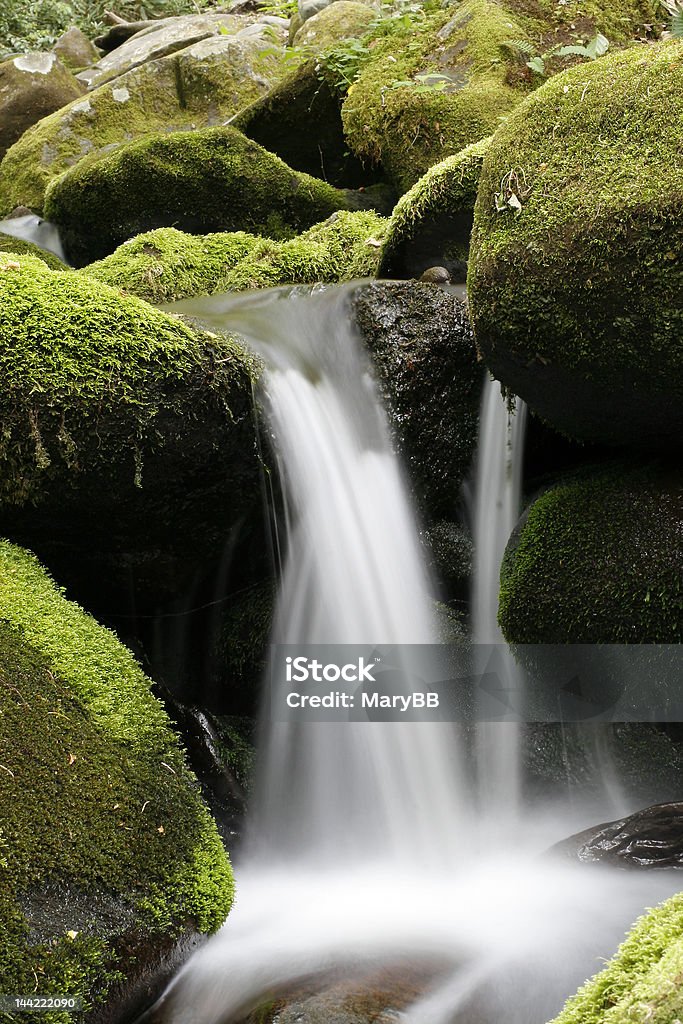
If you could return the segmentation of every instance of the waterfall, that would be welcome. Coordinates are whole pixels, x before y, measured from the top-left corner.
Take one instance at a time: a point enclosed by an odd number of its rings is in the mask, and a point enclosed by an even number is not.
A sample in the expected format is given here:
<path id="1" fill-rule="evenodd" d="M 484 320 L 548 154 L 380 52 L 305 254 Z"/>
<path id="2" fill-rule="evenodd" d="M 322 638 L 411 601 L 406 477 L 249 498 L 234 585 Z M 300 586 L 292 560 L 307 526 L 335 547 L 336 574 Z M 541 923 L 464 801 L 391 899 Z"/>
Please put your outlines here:
<path id="1" fill-rule="evenodd" d="M 612 952 L 625 929 L 646 904 L 674 890 L 676 884 L 663 876 L 586 868 L 539 855 L 551 843 L 588 822 L 571 821 L 563 808 L 544 827 L 527 815 L 524 829 L 493 835 L 487 824 L 500 815 L 498 802 L 468 814 L 456 734 L 442 722 L 273 722 L 264 714 L 261 773 L 250 840 L 237 867 L 237 902 L 224 926 L 183 968 L 153 1013 L 163 1024 L 237 1024 L 252 1008 L 301 984 L 323 988 L 333 980 L 363 984 L 381 967 L 423 971 L 423 994 L 397 1016 L 405 1024 L 450 1024 L 467 1021 L 543 1024 L 558 1012 L 565 998 Z M 277 642 L 429 645 L 436 637 L 428 580 L 422 566 L 411 513 L 366 360 L 352 326 L 350 287 L 215 297 L 179 305 L 214 329 L 240 332 L 265 359 L 264 400 L 282 466 L 290 534 L 273 633 Z"/>

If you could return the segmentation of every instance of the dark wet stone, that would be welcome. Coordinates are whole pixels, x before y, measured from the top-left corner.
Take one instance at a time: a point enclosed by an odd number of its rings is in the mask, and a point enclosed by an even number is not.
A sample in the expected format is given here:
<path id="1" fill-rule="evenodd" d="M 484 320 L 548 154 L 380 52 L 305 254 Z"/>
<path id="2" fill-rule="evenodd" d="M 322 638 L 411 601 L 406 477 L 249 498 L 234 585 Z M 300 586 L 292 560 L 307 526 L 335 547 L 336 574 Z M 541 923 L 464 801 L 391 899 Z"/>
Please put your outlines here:
<path id="1" fill-rule="evenodd" d="M 652 868 L 683 869 L 683 802 L 654 805 L 622 819 L 589 828 L 553 846 L 550 852 L 588 863 L 600 863 L 625 868 Z"/>

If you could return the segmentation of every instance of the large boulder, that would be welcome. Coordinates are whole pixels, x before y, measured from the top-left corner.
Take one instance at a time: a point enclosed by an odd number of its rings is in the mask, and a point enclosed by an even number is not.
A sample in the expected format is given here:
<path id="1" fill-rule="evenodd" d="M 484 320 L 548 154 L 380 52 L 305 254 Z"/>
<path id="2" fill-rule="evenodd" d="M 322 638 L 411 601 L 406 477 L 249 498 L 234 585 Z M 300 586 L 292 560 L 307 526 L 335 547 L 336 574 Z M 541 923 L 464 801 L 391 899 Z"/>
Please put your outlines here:
<path id="1" fill-rule="evenodd" d="M 186 234 L 174 228 L 164 228 L 140 235 L 125 243 L 109 256 L 84 268 L 83 273 L 155 303 L 250 288 L 302 283 L 335 282 L 373 276 L 377 268 L 380 240 L 385 222 L 376 213 L 368 212 L 336 212 L 328 220 L 283 243 L 242 232 L 222 233 L 198 236 Z"/>
<path id="2" fill-rule="evenodd" d="M 355 301 L 357 323 L 364 341 L 372 356 L 380 389 L 387 401 L 390 419 L 404 456 L 415 497 L 423 513 L 429 520 L 452 518 L 458 503 L 460 486 L 469 469 L 476 444 L 482 375 L 476 359 L 466 306 L 454 295 L 436 285 L 407 282 L 375 283 L 359 289 Z"/>
<path id="3" fill-rule="evenodd" d="M 512 644 L 677 644 L 683 642 L 683 480 L 679 471 L 657 465 L 631 469 L 612 467 L 566 480 L 545 492 L 526 512 L 511 539 L 502 567 L 499 621 L 506 639 Z"/>
<path id="4" fill-rule="evenodd" d="M 230 126 L 168 135 L 159 134 L 131 143 L 106 156 L 85 159 L 50 185 L 45 202 L 45 216 L 60 228 L 65 248 L 74 263 L 81 264 L 105 256 L 130 237 L 155 228 L 172 225 L 191 233 L 244 231 L 283 239 L 322 220 L 337 210 L 358 209 L 370 204 L 365 194 L 340 190 L 318 179 L 292 170 L 284 162 Z"/>
<path id="5" fill-rule="evenodd" d="M 0 157 L 34 124 L 82 95 L 84 90 L 54 53 L 30 53 L 19 56 L 0 64 Z"/>
<path id="6" fill-rule="evenodd" d="M 93 64 L 99 57 L 99 51 L 81 29 L 76 26 L 72 26 L 58 38 L 52 50 L 66 67 L 72 69 L 83 69 Z"/>
<path id="7" fill-rule="evenodd" d="M 343 40 L 361 37 L 377 19 L 377 12 L 367 5 L 357 0 L 336 0 L 332 4 L 310 17 L 295 34 L 293 44 L 314 53 L 322 52 Z"/>
<path id="8" fill-rule="evenodd" d="M 637 47 L 566 72 L 547 83 L 514 112 L 495 137 L 485 158 L 476 210 L 469 275 L 469 293 L 478 347 L 495 376 L 553 425 L 572 437 L 633 446 L 679 446 L 683 435 L 683 309 L 679 300 L 683 283 L 683 221 L 680 210 L 683 183 L 679 155 L 683 126 L 683 42 L 669 42 Z"/>
<path id="9" fill-rule="evenodd" d="M 65 598 L 31 553 L 0 541 L 0 822 L 0 971 L 4 991 L 22 994 L 65 995 L 83 998 L 88 1021 L 113 1023 L 134 1018 L 203 936 L 220 926 L 230 907 L 234 888 L 229 863 L 162 705 L 151 695 L 149 680 L 115 636 Z M 71 1016 L 54 1014 L 55 1022 Z"/>
<path id="10" fill-rule="evenodd" d="M 127 609 L 131 593 L 138 611 L 147 611 L 184 592 L 195 578 L 212 571 L 228 536 L 250 529 L 252 511 L 260 506 L 259 475 L 252 420 L 251 386 L 258 368 L 237 342 L 196 332 L 180 321 L 79 273 L 51 271 L 36 257 L 8 254 L 0 259 L 0 363 L 4 385 L 0 392 L 0 417 L 4 426 L 0 448 L 0 532 L 33 549 L 58 577 L 96 609 Z"/>
<path id="11" fill-rule="evenodd" d="M 683 894 L 677 894 L 639 919 L 615 955 L 602 972 L 586 983 L 566 1005 L 553 1024 L 626 1024 L 639 1021 L 649 1024 L 674 1024 L 683 1015 L 683 990 L 679 984 L 683 965 Z"/>
<path id="12" fill-rule="evenodd" d="M 160 132 L 189 131 L 218 125 L 266 93 L 284 74 L 284 45 L 263 34 L 233 36 L 219 34 L 210 36 L 176 53 L 133 68 L 113 81 L 102 85 L 34 125 L 9 151 L 0 165 L 0 214 L 22 203 L 38 211 L 42 210 L 45 190 L 50 181 L 89 154 L 104 153 L 131 140 Z"/>
<path id="13" fill-rule="evenodd" d="M 379 276 L 396 278 L 419 277 L 429 268 L 439 266 L 447 268 L 452 281 L 464 282 L 466 275 L 473 215 L 482 163 L 491 139 L 483 139 L 431 168 L 397 203 L 387 228 L 380 261 Z"/>

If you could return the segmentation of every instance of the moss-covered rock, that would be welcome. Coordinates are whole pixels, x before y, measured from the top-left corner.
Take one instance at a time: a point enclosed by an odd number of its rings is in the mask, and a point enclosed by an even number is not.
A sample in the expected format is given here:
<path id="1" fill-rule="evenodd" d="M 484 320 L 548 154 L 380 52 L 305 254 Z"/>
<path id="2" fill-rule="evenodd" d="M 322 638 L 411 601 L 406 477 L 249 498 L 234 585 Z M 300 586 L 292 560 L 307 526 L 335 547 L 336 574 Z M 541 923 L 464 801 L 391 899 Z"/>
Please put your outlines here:
<path id="1" fill-rule="evenodd" d="M 84 268 L 83 273 L 155 303 L 234 290 L 287 284 L 343 281 L 373 276 L 377 268 L 380 240 L 386 221 L 372 212 L 341 212 L 291 240 L 279 242 L 240 232 L 196 236 L 185 234 L 174 228 L 164 228 L 138 236 L 101 261 Z"/>
<path id="2" fill-rule="evenodd" d="M 0 254 L 5 253 L 12 253 L 24 255 L 31 255 L 37 257 L 51 269 L 67 271 L 69 267 L 53 253 L 41 248 L 33 243 L 0 232 Z"/>
<path id="3" fill-rule="evenodd" d="M 38 978 L 40 995 L 82 995 L 87 1007 L 100 1007 L 115 995 L 130 997 L 137 978 L 149 986 L 164 980 L 158 964 L 183 935 L 216 930 L 228 912 L 234 891 L 230 868 L 213 823 L 200 799 L 162 705 L 151 696 L 149 680 L 117 639 L 74 604 L 65 599 L 31 554 L 5 541 L 0 542 L 0 745 L 3 751 L 0 784 L 0 972 L 4 992 L 33 992 Z M 46 1016 L 54 1024 L 71 1020 L 69 1012 Z"/>
<path id="4" fill-rule="evenodd" d="M 513 644 L 582 644 L 609 643 L 674 644 L 683 642 L 683 484 L 680 473 L 651 465 L 634 469 L 612 468 L 568 480 L 550 489 L 531 505 L 511 539 L 502 567 L 499 620 L 506 639 Z"/>
<path id="5" fill-rule="evenodd" d="M 432 165 L 490 135 L 522 98 L 528 87 L 526 81 L 515 76 L 516 58 L 506 42 L 528 38 L 524 24 L 493 0 L 464 0 L 463 4 L 428 14 L 417 24 L 398 22 L 396 28 L 377 38 L 355 84 L 351 86 L 341 112 L 347 141 L 359 157 L 381 165 L 401 193 L 411 187 Z"/>
<path id="6" fill-rule="evenodd" d="M 294 37 L 293 41 L 295 46 L 304 48 L 312 52 L 320 52 L 342 40 L 362 36 L 377 18 L 377 12 L 367 5 L 355 0 L 335 0 L 335 2 L 305 21 Z"/>
<path id="7" fill-rule="evenodd" d="M 387 402 L 391 422 L 406 460 L 409 475 L 418 505 L 428 520 L 451 518 L 457 505 L 460 486 L 469 469 L 476 442 L 482 375 L 476 359 L 466 306 L 455 296 L 435 285 L 404 282 L 388 282 L 369 285 L 359 290 L 355 302 L 358 326 L 373 359 L 380 388 Z"/>
<path id="8" fill-rule="evenodd" d="M 46 187 L 50 181 L 89 154 L 105 152 L 134 139 L 161 132 L 188 131 L 218 125 L 268 91 L 284 74 L 283 47 L 259 36 L 241 39 L 218 35 L 163 58 L 133 68 L 110 83 L 104 84 L 36 124 L 9 150 L 0 166 L 0 215 L 20 204 L 42 211 Z"/>
<path id="9" fill-rule="evenodd" d="M 374 180 L 372 173 L 351 153 L 344 137 L 341 115 L 341 99 L 337 90 L 327 78 L 316 60 L 310 59 L 298 64 L 264 97 L 256 101 L 236 116 L 232 124 L 249 137 L 277 155 L 293 168 L 324 179 L 340 187 L 356 187 L 369 184 Z"/>
<path id="10" fill-rule="evenodd" d="M 673 1024 L 683 1015 L 683 988 L 680 983 L 683 966 L 683 894 L 678 894 L 640 919 L 605 969 L 581 989 L 566 1005 L 553 1024 L 631 1024 L 635 1021 L 646 1021 L 650 1024 Z"/>
<path id="11" fill-rule="evenodd" d="M 443 266 L 448 270 L 453 281 L 465 281 L 474 209 L 482 163 L 491 139 L 485 139 L 434 166 L 399 201 L 388 224 L 379 267 L 379 276 L 403 278 L 418 277 L 431 266 Z"/>
<path id="12" fill-rule="evenodd" d="M 212 566 L 226 539 L 260 502 L 258 461 L 254 448 L 251 395 L 255 364 L 237 343 L 194 331 L 180 321 L 77 272 L 53 272 L 35 256 L 0 256 L 0 368 L 4 385 L 0 393 L 0 532 L 33 549 L 63 582 L 86 594 L 94 607 L 121 607 L 133 592 L 139 609 L 155 607 L 167 597 L 181 595 L 191 581 Z"/>
<path id="13" fill-rule="evenodd" d="M 362 194 L 339 190 L 322 181 L 292 170 L 285 163 L 230 126 L 187 133 L 160 134 L 123 146 L 107 156 L 86 159 L 51 185 L 46 197 L 45 209 L 47 218 L 59 226 L 67 253 L 77 265 L 106 255 L 130 237 L 155 228 L 173 225 L 193 233 L 242 230 L 277 238 L 288 237 L 320 221 L 339 209 L 357 209 L 369 204 Z"/>
<path id="14" fill-rule="evenodd" d="M 679 299 L 683 282 L 683 223 L 680 216 L 683 174 L 678 156 L 682 134 L 683 42 L 671 41 L 617 53 L 554 78 L 515 111 L 493 141 L 485 159 L 475 217 L 469 277 L 469 292 L 477 343 L 492 372 L 544 418 L 570 436 L 614 443 L 678 445 L 683 432 L 683 310 Z"/>
<path id="15" fill-rule="evenodd" d="M 84 90 L 55 54 L 33 53 L 19 56 L 0 64 L 0 158 L 17 141 L 26 130 L 41 119 L 81 96 Z"/>
<path id="16" fill-rule="evenodd" d="M 543 15 L 552 21 L 558 30 L 567 29 L 574 32 L 579 26 L 585 37 L 591 37 L 597 32 L 604 33 L 611 43 L 624 43 L 658 33 L 666 17 L 658 0 L 564 0 L 561 5 L 554 0 L 538 0 L 538 6 Z M 512 7 L 529 10 L 529 4 L 524 0 L 512 0 Z"/>
<path id="17" fill-rule="evenodd" d="M 97 49 L 88 37 L 81 29 L 74 25 L 69 28 L 56 40 L 53 51 L 65 66 L 71 69 L 79 70 L 87 67 L 97 61 L 100 55 Z"/>

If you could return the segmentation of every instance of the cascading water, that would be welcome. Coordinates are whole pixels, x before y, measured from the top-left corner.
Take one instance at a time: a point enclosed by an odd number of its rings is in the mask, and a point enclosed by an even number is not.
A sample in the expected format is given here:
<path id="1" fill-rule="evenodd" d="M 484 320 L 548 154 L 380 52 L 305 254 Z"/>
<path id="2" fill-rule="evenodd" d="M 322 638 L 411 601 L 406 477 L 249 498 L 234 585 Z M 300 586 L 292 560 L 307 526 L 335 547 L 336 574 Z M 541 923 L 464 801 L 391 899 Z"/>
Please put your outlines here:
<path id="1" fill-rule="evenodd" d="M 424 966 L 424 993 L 400 1018 L 407 1024 L 448 1024 L 453 1021 L 545 1024 L 582 980 L 596 970 L 642 907 L 674 890 L 669 878 L 585 868 L 539 855 L 549 843 L 588 821 L 551 820 L 542 827 L 532 821 L 507 842 L 499 827 L 493 843 L 489 817 L 498 818 L 498 805 L 469 807 L 454 732 L 442 722 L 271 723 L 265 720 L 260 783 L 251 835 L 237 870 L 238 899 L 225 927 L 185 966 L 158 1008 L 162 1020 L 178 1024 L 218 1024 L 240 1020 L 252 1007 L 301 980 L 325 982 L 336 971 L 357 978 L 379 965 Z M 298 643 L 427 644 L 436 639 L 427 580 L 422 568 L 413 523 L 366 363 L 353 330 L 349 288 L 211 298 L 181 306 L 214 328 L 242 332 L 266 360 L 266 400 L 282 463 L 292 525 L 275 626 L 275 639 Z"/>

